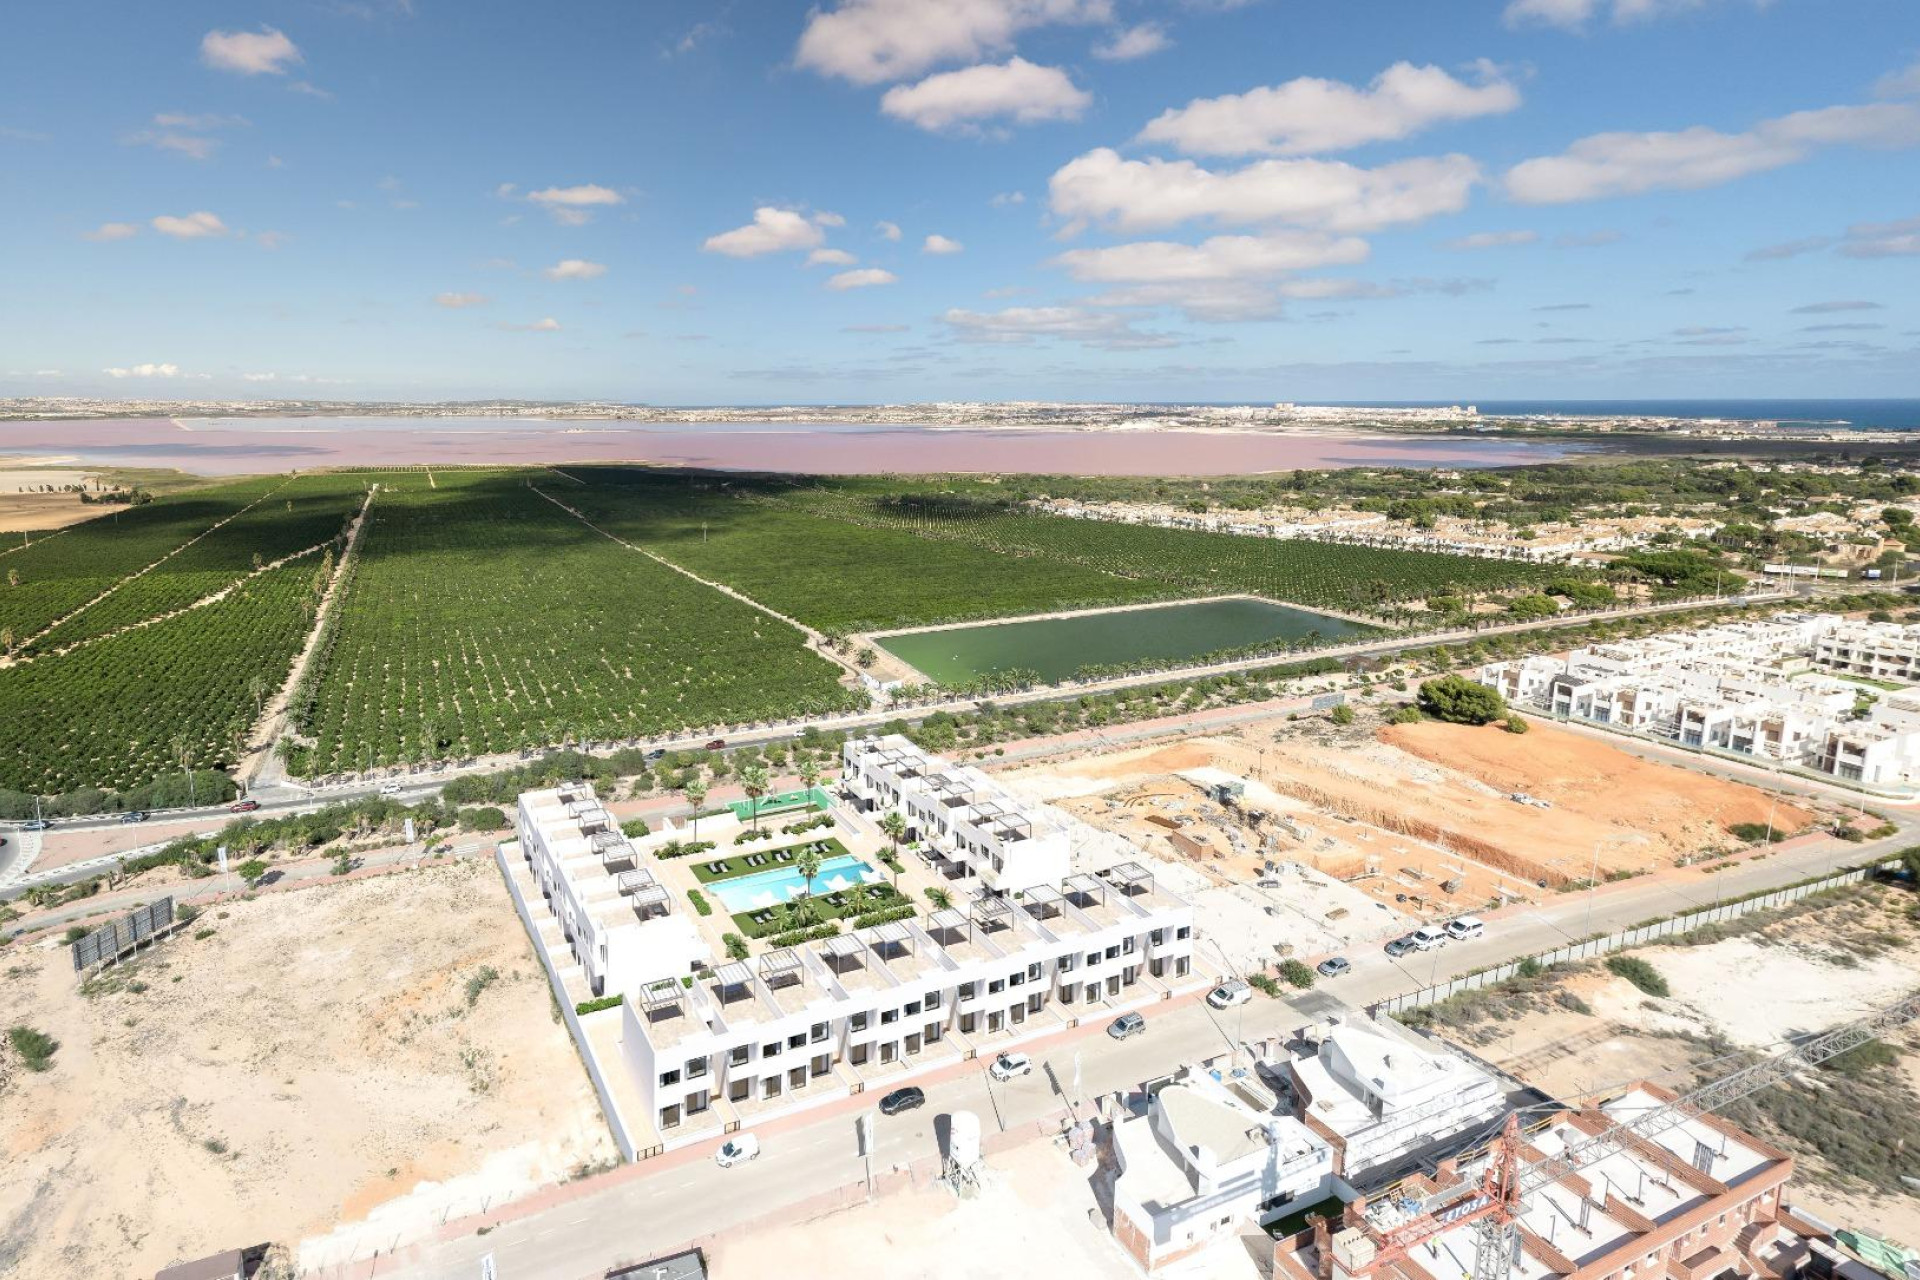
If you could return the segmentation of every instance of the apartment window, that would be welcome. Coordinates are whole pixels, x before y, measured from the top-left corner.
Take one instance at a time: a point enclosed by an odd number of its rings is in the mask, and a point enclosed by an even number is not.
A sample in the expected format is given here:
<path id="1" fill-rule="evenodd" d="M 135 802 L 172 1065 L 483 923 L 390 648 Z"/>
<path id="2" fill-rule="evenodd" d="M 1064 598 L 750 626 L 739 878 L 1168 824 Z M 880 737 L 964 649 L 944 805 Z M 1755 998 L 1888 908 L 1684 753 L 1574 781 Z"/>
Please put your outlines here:
<path id="1" fill-rule="evenodd" d="M 856 1032 L 864 1031 L 868 1027 L 870 1013 L 863 1011 L 849 1016 L 849 1030 Z"/>
<path id="2" fill-rule="evenodd" d="M 1077 965 L 1077 957 L 1071 955 L 1061 956 L 1058 962 L 1058 968 L 1060 972 L 1065 973 L 1073 971 Z"/>
<path id="3" fill-rule="evenodd" d="M 927 993 L 924 1000 L 925 1008 L 929 1011 L 938 1009 L 942 1006 L 943 998 L 942 993 L 938 991 L 932 991 Z"/>
<path id="4" fill-rule="evenodd" d="M 922 1011 L 922 1006 L 921 1002 L 916 1000 L 907 1004 L 904 1009 L 904 1013 L 908 1016 L 913 1016 L 918 1014 Z"/>
<path id="5" fill-rule="evenodd" d="M 1162 943 L 1164 935 L 1164 929 L 1155 929 L 1150 933 L 1149 938 L 1150 945 L 1158 946 Z"/>
<path id="6" fill-rule="evenodd" d="M 1098 964 L 1101 958 L 1100 953 L 1094 952 L 1086 954 L 1085 961 L 1088 966 L 1093 966 Z"/>
<path id="7" fill-rule="evenodd" d="M 959 998 L 964 1000 L 973 998 L 978 992 L 978 982 L 969 982 L 959 986 Z"/>
<path id="8" fill-rule="evenodd" d="M 1132 954 L 1136 948 L 1135 943 L 1137 942 L 1133 936 L 1128 936 L 1123 941 L 1121 948 L 1122 952 L 1126 954 Z"/>
<path id="9" fill-rule="evenodd" d="M 923 1034 L 923 1041 L 928 1044 L 938 1042 L 942 1035 L 941 1029 L 938 1023 L 928 1023 Z"/>
<path id="10" fill-rule="evenodd" d="M 881 1012 L 880 1019 L 881 1025 L 890 1025 L 898 1021 L 899 1011 L 890 1009 Z"/>
<path id="11" fill-rule="evenodd" d="M 751 1050 L 749 1046 L 742 1045 L 732 1049 L 729 1054 L 729 1064 L 736 1066 L 743 1065 L 748 1062 Z"/>
<path id="12" fill-rule="evenodd" d="M 678 1084 L 681 1079 L 681 1072 L 675 1068 L 661 1073 L 660 1086 L 666 1087 Z"/>
<path id="13" fill-rule="evenodd" d="M 703 1091 L 688 1099 L 686 1106 L 686 1110 L 689 1115 L 700 1114 L 709 1108 L 711 1100 L 707 1092 Z"/>
<path id="14" fill-rule="evenodd" d="M 1116 959 L 1120 953 L 1120 947 L 1116 945 L 1110 946 L 1105 950 L 1105 958 L 1110 959 Z"/>
<path id="15" fill-rule="evenodd" d="M 704 1058 L 698 1058 L 687 1062 L 685 1069 L 686 1079 L 697 1079 L 705 1077 L 708 1072 L 708 1061 Z"/>
<path id="16" fill-rule="evenodd" d="M 828 1023 L 815 1023 L 811 1029 L 810 1039 L 814 1043 L 820 1043 L 827 1039 L 829 1031 Z"/>
<path id="17" fill-rule="evenodd" d="M 1063 1004 L 1069 1004 L 1074 1003 L 1076 987 L 1071 984 L 1065 986 L 1061 989 L 1059 998 Z"/>
<path id="18" fill-rule="evenodd" d="M 1029 981 L 1037 981 L 1041 979 L 1042 975 L 1042 965 L 1037 962 L 1029 964 L 1026 975 Z"/>
<path id="19" fill-rule="evenodd" d="M 1190 938 L 1191 934 L 1191 926 L 1183 926 L 1178 927 L 1176 934 L 1176 938 L 1182 940 Z"/>
<path id="20" fill-rule="evenodd" d="M 805 1045 L 807 1038 L 805 1033 L 797 1033 L 787 1037 L 787 1049 L 797 1049 L 801 1048 Z"/>
<path id="21" fill-rule="evenodd" d="M 1008 985 L 1012 987 L 1016 987 L 1023 984 L 1025 980 L 1025 975 L 1021 972 L 1015 972 L 1008 977 Z"/>
<path id="22" fill-rule="evenodd" d="M 771 1042 L 761 1046 L 761 1059 L 768 1059 L 779 1055 L 781 1051 L 782 1046 L 780 1042 Z"/>
<path id="23" fill-rule="evenodd" d="M 988 994 L 997 994 L 1003 992 L 1007 985 L 1005 979 L 995 979 L 990 982 L 988 988 Z"/>

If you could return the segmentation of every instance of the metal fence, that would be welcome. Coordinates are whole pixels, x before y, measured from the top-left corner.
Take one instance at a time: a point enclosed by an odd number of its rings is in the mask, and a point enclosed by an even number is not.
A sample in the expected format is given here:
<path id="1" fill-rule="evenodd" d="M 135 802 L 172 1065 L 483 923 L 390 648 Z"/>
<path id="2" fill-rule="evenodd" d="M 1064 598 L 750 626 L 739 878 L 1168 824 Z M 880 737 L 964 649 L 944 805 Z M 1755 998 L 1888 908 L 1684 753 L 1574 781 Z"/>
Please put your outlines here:
<path id="1" fill-rule="evenodd" d="M 174 899 L 169 896 L 139 908 L 122 918 L 104 925 L 74 942 L 71 949 L 75 973 L 83 972 L 97 965 L 117 961 L 150 939 L 165 934 L 174 924 Z"/>
<path id="2" fill-rule="evenodd" d="M 592 1084 L 613 1137 L 624 1158 L 630 1162 L 640 1157 L 626 1129 L 609 1087 L 601 1072 L 601 1065 L 581 1026 L 574 1004 L 547 948 L 543 943 L 527 903 L 507 861 L 502 844 L 496 843 L 494 850 L 495 859 L 533 948 L 547 974 L 555 1001 L 573 1038 L 579 1056 Z"/>
<path id="3" fill-rule="evenodd" d="M 1451 997 L 1497 984 L 1517 975 L 1523 965 L 1530 963 L 1543 967 L 1591 959 L 1689 932 L 1708 924 L 1732 920 L 1755 912 L 1783 906 L 1820 892 L 1868 879 L 1874 868 L 1856 868 L 1757 896 L 1652 922 L 1502 964 L 1384 1000 L 1373 1007 L 1376 1012 L 1396 1013 L 1438 1003 Z"/>

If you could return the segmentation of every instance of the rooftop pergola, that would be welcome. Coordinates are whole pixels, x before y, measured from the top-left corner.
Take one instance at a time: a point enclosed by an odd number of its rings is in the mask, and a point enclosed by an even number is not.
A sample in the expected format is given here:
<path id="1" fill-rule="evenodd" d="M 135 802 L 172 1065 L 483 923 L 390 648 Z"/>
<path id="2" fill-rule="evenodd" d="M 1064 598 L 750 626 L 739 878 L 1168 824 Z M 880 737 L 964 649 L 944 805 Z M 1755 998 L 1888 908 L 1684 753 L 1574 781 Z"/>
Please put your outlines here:
<path id="1" fill-rule="evenodd" d="M 911 951 L 912 932 L 904 921 L 890 921 L 860 931 L 855 936 L 864 938 L 874 954 L 884 961 L 900 957 Z"/>
<path id="2" fill-rule="evenodd" d="M 1107 880 L 1125 893 L 1152 892 L 1154 887 L 1154 876 L 1138 862 L 1128 861 L 1110 868 L 1105 874 Z"/>
<path id="3" fill-rule="evenodd" d="M 643 869 L 635 869 L 619 873 L 615 878 L 616 891 L 623 896 L 630 896 L 642 889 L 656 882 L 650 871 Z"/>
<path id="4" fill-rule="evenodd" d="M 733 999 L 750 997 L 752 993 L 753 971 L 745 962 L 733 961 L 721 965 L 711 970 L 710 975 L 722 1006 Z"/>
<path id="5" fill-rule="evenodd" d="M 955 908 L 943 908 L 932 913 L 925 921 L 925 927 L 934 935 L 955 934 L 968 928 L 969 919 L 966 914 Z"/>
<path id="6" fill-rule="evenodd" d="M 1062 882 L 1062 888 L 1068 901 L 1079 907 L 1090 907 L 1096 902 L 1105 903 L 1109 885 L 1098 877 L 1084 873 L 1071 876 Z"/>
<path id="7" fill-rule="evenodd" d="M 1027 912 L 1036 918 L 1047 918 L 1057 916 L 1064 910 L 1064 899 L 1058 891 L 1047 885 L 1036 885 L 1026 890 L 1022 899 L 1022 905 Z"/>
<path id="8" fill-rule="evenodd" d="M 821 954 L 825 957 L 828 966 L 835 974 L 842 974 L 857 961 L 864 967 L 864 961 L 858 960 L 866 950 L 866 943 L 856 934 L 841 934 L 825 940 L 820 947 Z"/>
<path id="9" fill-rule="evenodd" d="M 1033 830 L 1031 821 L 1020 810 L 1001 801 L 989 799 L 974 805 L 973 816 L 977 824 L 990 829 L 1003 840 L 1020 840 L 1030 838 Z"/>
<path id="10" fill-rule="evenodd" d="M 664 916 L 671 913 L 671 898 L 666 888 L 658 883 L 650 883 L 636 888 L 630 898 L 636 915 L 643 920 L 650 918 L 657 913 Z"/>
<path id="11" fill-rule="evenodd" d="M 762 979 L 771 988 L 778 988 L 792 983 L 805 982 L 805 969 L 800 955 L 796 948 L 786 947 L 767 952 L 759 958 L 759 972 Z"/>
<path id="12" fill-rule="evenodd" d="M 594 790 L 590 784 L 583 782 L 564 783 L 557 788 L 558 797 L 562 802 L 570 805 L 584 799 L 591 800 L 595 794 Z"/>
<path id="13" fill-rule="evenodd" d="M 977 786 L 956 773 L 943 772 L 928 775 L 923 785 L 948 807 L 956 807 L 970 803 L 978 791 Z"/>
<path id="14" fill-rule="evenodd" d="M 684 1013 L 688 992 L 679 980 L 674 978 L 664 978 L 642 985 L 636 994 L 635 1001 L 644 1016 L 651 1020 L 670 1011 L 676 1013 Z"/>
<path id="15" fill-rule="evenodd" d="M 1013 926 L 1014 907 L 1005 899 L 988 895 L 975 899 L 969 909 L 970 924 L 984 934 L 998 929 L 1009 929 Z"/>
<path id="16" fill-rule="evenodd" d="M 603 830 L 592 834 L 590 838 L 591 846 L 600 859 L 604 867 L 609 868 L 622 863 L 631 864 L 637 860 L 636 852 L 626 838 L 616 830 Z"/>

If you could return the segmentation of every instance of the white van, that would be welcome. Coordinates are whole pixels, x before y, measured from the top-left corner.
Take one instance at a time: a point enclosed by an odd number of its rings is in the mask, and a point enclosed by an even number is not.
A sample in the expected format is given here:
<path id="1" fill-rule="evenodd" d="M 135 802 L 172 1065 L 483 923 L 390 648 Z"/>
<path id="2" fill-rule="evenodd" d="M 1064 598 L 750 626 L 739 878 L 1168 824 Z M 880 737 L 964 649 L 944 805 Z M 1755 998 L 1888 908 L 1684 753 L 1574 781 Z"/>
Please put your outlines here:
<path id="1" fill-rule="evenodd" d="M 1455 940 L 1465 941 L 1480 937 L 1485 931 L 1484 923 L 1474 916 L 1464 916 L 1449 922 L 1446 926 L 1446 933 Z"/>
<path id="2" fill-rule="evenodd" d="M 1448 940 L 1448 932 L 1437 925 L 1423 925 L 1407 936 L 1417 950 L 1424 951 L 1432 949 Z"/>

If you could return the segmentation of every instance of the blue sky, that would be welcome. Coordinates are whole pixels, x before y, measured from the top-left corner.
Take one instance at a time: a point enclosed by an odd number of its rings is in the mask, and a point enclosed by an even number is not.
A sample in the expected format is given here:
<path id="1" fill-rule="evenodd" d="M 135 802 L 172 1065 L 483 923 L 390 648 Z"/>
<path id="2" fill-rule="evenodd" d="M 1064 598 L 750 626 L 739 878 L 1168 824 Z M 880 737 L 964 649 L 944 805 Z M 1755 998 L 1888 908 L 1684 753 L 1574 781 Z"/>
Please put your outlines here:
<path id="1" fill-rule="evenodd" d="M 613 399 L 661 403 L 865 402 L 943 399 L 1221 400 L 1920 394 L 1920 7 L 1907 0 L 892 0 L 569 0 L 271 0 L 259 3 L 71 3 L 10 8 L 0 28 L 0 395 Z"/>

